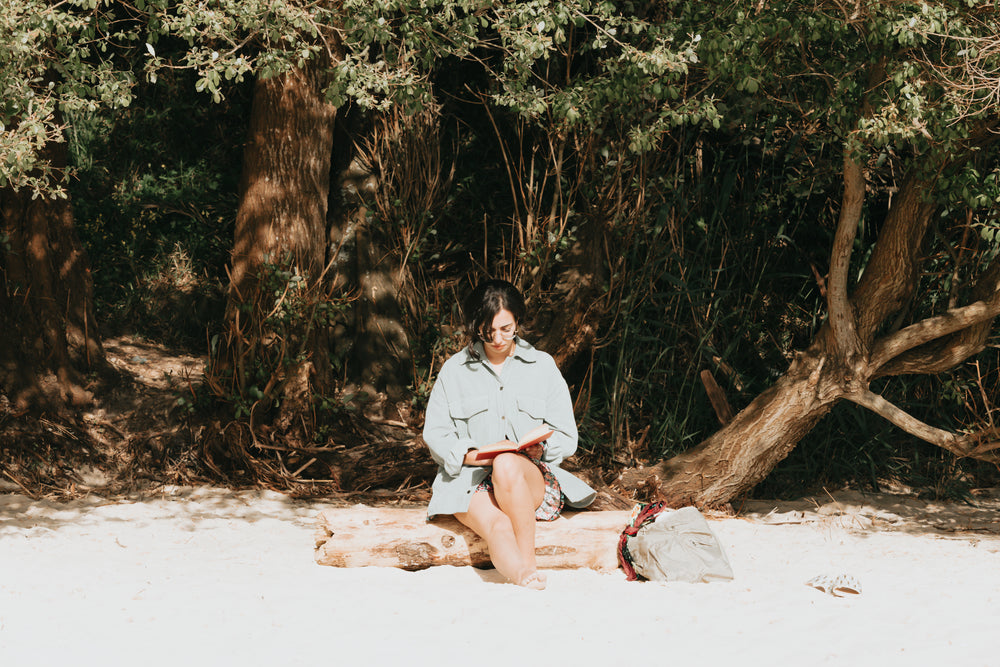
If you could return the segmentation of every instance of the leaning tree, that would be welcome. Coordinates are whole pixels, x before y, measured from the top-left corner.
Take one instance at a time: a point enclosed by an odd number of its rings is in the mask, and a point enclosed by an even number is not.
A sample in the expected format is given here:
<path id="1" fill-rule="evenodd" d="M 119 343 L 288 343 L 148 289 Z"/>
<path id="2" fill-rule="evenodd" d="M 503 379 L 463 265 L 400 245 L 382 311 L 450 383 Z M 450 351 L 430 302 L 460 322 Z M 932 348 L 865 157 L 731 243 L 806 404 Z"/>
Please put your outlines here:
<path id="1" fill-rule="evenodd" d="M 753 113 L 786 122 L 806 148 L 833 143 L 839 146 L 842 195 L 824 283 L 828 317 L 807 348 L 796 353 L 785 374 L 715 433 L 696 447 L 655 465 L 626 471 L 619 482 L 627 488 L 647 487 L 671 502 L 718 506 L 744 493 L 762 480 L 839 401 L 846 400 L 868 408 L 909 433 L 959 455 L 994 462 L 1000 459 L 1000 435 L 989 429 L 957 433 L 929 425 L 871 389 L 876 379 L 907 374 L 935 374 L 954 367 L 985 349 L 993 319 L 1000 313 L 1000 259 L 992 242 L 998 198 L 996 141 L 1000 127 L 997 103 L 1000 92 L 1000 23 L 991 3 L 943 2 L 927 3 L 759 3 L 753 8 L 733 8 L 709 17 L 697 9 L 687 17 L 700 35 L 705 80 L 728 102 L 734 131 L 754 133 Z M 935 304 L 923 301 L 918 287 L 935 243 L 946 245 L 953 296 Z M 867 255 L 859 258 L 858 228 L 866 222 L 878 226 L 877 239 Z M 730 58 L 735 50 L 746 57 Z"/>

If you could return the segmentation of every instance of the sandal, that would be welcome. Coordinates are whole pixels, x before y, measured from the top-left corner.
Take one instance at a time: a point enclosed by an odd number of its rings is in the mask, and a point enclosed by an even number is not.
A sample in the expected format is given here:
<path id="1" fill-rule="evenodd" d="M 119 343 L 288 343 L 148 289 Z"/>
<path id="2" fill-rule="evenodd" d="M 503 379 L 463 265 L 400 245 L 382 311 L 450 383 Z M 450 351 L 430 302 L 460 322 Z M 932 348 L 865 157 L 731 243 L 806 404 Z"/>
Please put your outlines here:
<path id="1" fill-rule="evenodd" d="M 826 593 L 832 593 L 833 587 L 833 580 L 834 578 L 829 575 L 819 575 L 807 581 L 805 585 L 815 588 L 821 592 Z"/>
<path id="2" fill-rule="evenodd" d="M 853 576 L 845 574 L 841 574 L 836 576 L 828 575 L 820 575 L 813 578 L 806 582 L 806 585 L 815 588 L 823 593 L 827 593 L 836 597 L 843 597 L 849 595 L 860 595 L 861 591 L 861 585 Z"/>
<path id="3" fill-rule="evenodd" d="M 860 595 L 861 591 L 861 584 L 853 577 L 846 574 L 841 574 L 834 580 L 831 592 L 834 596 L 841 597 L 848 595 Z"/>

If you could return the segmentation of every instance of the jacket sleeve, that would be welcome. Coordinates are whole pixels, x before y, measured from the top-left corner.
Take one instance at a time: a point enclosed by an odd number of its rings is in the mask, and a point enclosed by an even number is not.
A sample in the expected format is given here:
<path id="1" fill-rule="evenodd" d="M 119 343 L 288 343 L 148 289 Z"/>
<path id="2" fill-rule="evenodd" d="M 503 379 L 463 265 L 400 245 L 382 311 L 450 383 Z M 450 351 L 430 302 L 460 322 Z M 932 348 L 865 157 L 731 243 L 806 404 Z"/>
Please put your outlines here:
<path id="1" fill-rule="evenodd" d="M 431 392 L 426 410 L 423 437 L 428 446 L 433 460 L 451 477 L 457 476 L 461 470 L 466 452 L 477 447 L 474 439 L 460 437 L 450 412 L 448 391 L 444 379 L 439 376 Z"/>
<path id="2" fill-rule="evenodd" d="M 546 443 L 543 460 L 549 463 L 557 464 L 575 453 L 578 443 L 578 432 L 568 385 L 551 357 L 545 358 L 548 390 L 546 398 L 546 413 L 545 420 L 555 431 Z"/>

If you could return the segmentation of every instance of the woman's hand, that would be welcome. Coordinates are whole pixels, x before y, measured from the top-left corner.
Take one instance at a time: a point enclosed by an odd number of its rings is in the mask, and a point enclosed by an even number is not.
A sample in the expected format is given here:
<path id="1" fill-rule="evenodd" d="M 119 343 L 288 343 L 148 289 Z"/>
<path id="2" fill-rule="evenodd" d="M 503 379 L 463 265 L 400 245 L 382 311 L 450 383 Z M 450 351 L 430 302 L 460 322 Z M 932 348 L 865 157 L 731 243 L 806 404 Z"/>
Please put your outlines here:
<path id="1" fill-rule="evenodd" d="M 544 446 L 541 442 L 521 450 L 521 453 L 527 455 L 531 460 L 536 461 L 540 460 L 544 453 Z"/>
<path id="2" fill-rule="evenodd" d="M 481 466 L 486 465 L 490 461 L 480 461 L 476 459 L 479 449 L 472 449 L 468 450 L 463 460 L 463 465 L 477 466 Z"/>
<path id="3" fill-rule="evenodd" d="M 478 449 L 470 449 L 466 454 L 463 460 L 463 465 L 478 466 L 492 466 L 492 458 L 484 460 L 480 460 L 476 458 L 479 451 Z M 488 446 L 488 448 L 492 448 L 496 446 L 502 446 L 507 447 L 512 450 L 516 450 L 517 444 L 507 439 L 503 440 Z"/>

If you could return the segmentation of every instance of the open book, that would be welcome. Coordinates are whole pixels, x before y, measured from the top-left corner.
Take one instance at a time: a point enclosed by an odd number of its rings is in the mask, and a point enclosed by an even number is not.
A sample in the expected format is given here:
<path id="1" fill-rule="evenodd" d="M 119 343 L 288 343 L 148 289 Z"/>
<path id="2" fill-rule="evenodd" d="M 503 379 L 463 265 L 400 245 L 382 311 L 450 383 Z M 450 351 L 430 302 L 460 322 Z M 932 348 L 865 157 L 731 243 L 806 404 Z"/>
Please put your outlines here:
<path id="1" fill-rule="evenodd" d="M 501 453 L 506 452 L 518 452 L 541 442 L 549 438 L 555 431 L 545 423 L 524 434 L 517 443 L 503 442 L 505 443 L 497 443 L 483 447 L 478 450 L 475 458 L 479 461 L 488 460 L 494 458 Z"/>

